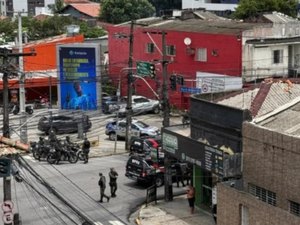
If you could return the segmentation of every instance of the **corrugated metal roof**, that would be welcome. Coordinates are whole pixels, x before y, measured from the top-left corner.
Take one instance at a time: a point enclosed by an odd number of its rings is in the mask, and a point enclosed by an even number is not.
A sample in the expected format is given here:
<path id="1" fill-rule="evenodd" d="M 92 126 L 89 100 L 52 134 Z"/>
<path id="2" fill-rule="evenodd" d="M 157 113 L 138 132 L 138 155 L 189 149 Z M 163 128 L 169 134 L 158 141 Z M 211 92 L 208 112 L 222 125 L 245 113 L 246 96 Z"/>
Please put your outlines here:
<path id="1" fill-rule="evenodd" d="M 282 13 L 276 12 L 271 13 L 273 14 L 264 14 L 263 16 L 269 20 L 274 23 L 283 23 L 298 22 L 298 20 L 294 18 L 288 16 Z"/>
<path id="2" fill-rule="evenodd" d="M 261 26 L 262 24 L 254 23 L 246 23 L 230 20 L 203 20 L 197 19 L 181 20 L 173 19 L 175 20 L 170 20 L 166 23 L 153 24 L 147 27 L 151 28 L 155 27 L 156 29 L 165 30 L 172 30 L 188 32 L 196 32 L 209 33 L 230 34 L 234 34 L 238 35 L 242 33 L 241 32 L 245 30 L 249 30 L 257 26 Z M 262 25 L 267 26 L 269 25 L 264 24 Z"/>
<path id="3" fill-rule="evenodd" d="M 267 92 L 263 102 L 258 111 L 257 115 L 254 116 L 252 122 L 279 132 L 300 137 L 300 84 L 291 83 L 288 81 L 280 81 L 276 82 L 270 81 L 273 82 L 268 92 Z M 232 97 L 219 101 L 218 104 L 226 105 L 232 107 L 250 110 L 256 95 L 259 91 L 259 87 L 252 90 L 246 91 L 241 94 L 238 94 Z"/>

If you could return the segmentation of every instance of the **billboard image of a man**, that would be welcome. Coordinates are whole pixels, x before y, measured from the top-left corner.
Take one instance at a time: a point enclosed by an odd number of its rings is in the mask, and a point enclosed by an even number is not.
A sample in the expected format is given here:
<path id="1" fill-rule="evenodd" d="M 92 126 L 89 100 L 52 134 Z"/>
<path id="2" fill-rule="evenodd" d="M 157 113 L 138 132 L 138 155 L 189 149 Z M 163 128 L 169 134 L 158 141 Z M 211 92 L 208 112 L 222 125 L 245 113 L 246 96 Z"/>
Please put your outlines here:
<path id="1" fill-rule="evenodd" d="M 83 90 L 82 85 L 85 85 L 81 83 L 83 82 L 77 81 L 75 81 L 72 86 L 73 86 L 73 90 L 70 94 L 70 92 L 67 92 L 65 99 L 65 101 L 63 105 L 63 109 L 73 109 L 78 110 L 76 109 L 87 110 L 92 110 L 97 108 L 95 100 L 92 96 L 91 93 L 84 93 Z"/>

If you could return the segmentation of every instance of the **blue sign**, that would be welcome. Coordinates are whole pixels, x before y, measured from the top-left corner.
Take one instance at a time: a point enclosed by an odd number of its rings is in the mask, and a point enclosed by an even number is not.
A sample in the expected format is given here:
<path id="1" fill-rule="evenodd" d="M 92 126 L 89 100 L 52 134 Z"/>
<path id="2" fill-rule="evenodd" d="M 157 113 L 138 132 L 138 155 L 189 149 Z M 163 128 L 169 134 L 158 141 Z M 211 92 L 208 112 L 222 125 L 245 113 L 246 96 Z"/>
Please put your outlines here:
<path id="1" fill-rule="evenodd" d="M 185 87 L 181 87 L 180 91 L 184 93 L 199 94 L 201 93 L 201 89 L 199 88 L 195 88 Z"/>
<path id="2" fill-rule="evenodd" d="M 96 63 L 96 47 L 72 47 L 60 46 L 58 54 L 59 60 L 59 73 L 60 97 L 61 109 L 82 110 L 93 110 L 97 109 L 97 94 Z"/>

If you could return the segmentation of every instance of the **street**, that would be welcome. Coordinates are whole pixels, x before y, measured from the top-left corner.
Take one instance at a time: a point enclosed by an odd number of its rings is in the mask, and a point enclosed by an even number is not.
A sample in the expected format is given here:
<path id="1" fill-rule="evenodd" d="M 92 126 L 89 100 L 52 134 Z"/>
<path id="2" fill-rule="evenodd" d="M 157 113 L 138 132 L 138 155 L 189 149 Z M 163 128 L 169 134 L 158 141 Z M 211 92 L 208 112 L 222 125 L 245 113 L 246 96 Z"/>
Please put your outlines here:
<path id="1" fill-rule="evenodd" d="M 119 225 L 124 224 L 131 224 L 127 219 L 133 211 L 145 201 L 146 195 L 146 187 L 137 184 L 136 182 L 125 177 L 125 165 L 128 158 L 128 153 L 106 157 L 92 157 L 87 165 L 80 162 L 73 164 L 66 162 L 62 162 L 58 165 L 51 165 L 44 161 L 39 162 L 33 159 L 31 155 L 24 156 L 24 166 L 19 168 L 24 181 L 19 183 L 12 179 L 12 199 L 14 204 L 14 208 L 13 212 L 19 212 L 23 225 L 28 224 L 32 225 L 45 224 L 81 224 L 86 220 L 98 225 L 113 224 Z M 105 133 L 105 125 L 108 120 L 112 119 L 112 115 L 98 115 L 94 114 L 90 117 L 93 124 L 92 128 L 86 135 L 91 139 L 98 139 L 99 145 L 92 148 L 91 153 L 97 148 L 97 151 L 103 151 L 112 150 L 115 146 L 115 142 L 109 140 Z M 116 198 L 111 198 L 109 203 L 99 203 L 100 191 L 98 186 L 99 172 L 102 172 L 106 177 L 107 183 L 106 194 L 110 196 L 108 173 L 111 167 L 114 167 L 119 174 L 117 196 Z M 37 130 L 37 122 L 40 117 L 39 115 L 32 119 L 28 128 L 28 141 L 36 141 L 40 135 L 45 135 Z M 157 115 L 148 114 L 136 117 L 149 124 L 160 127 L 162 118 Z M 10 123 L 16 130 L 19 118 L 16 116 L 11 116 Z M 119 140 L 117 143 L 117 149 L 124 149 L 125 145 L 124 140 Z M 157 190 L 159 195 L 164 194 L 164 188 L 162 187 Z M 72 140 L 77 141 L 77 133 L 70 135 Z M 178 118 L 172 118 L 171 124 L 178 122 Z M 15 132 L 10 136 L 17 139 L 17 133 Z M 67 134 L 58 136 L 63 139 Z M 1 191 L 0 196 L 3 200 L 3 194 Z M 1 189 L 4 184 L 0 183 Z M 43 114 L 41 110 L 39 113 Z"/>

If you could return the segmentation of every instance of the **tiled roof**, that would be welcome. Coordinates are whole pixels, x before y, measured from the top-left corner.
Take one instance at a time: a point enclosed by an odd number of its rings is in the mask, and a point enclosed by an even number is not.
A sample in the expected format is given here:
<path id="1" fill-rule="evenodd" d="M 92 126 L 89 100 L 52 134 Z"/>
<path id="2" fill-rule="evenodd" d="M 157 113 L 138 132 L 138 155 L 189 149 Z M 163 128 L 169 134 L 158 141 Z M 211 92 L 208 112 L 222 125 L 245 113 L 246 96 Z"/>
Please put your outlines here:
<path id="1" fill-rule="evenodd" d="M 100 8 L 100 4 L 96 3 L 82 4 L 81 3 L 79 4 L 75 3 L 77 4 L 70 4 L 70 6 L 71 6 L 77 10 L 78 11 L 85 14 L 90 16 L 93 17 L 98 17 L 99 15 Z"/>
<path id="2" fill-rule="evenodd" d="M 23 152 L 28 152 L 29 150 L 29 145 L 20 143 L 20 142 L 12 140 L 13 139 L 6 138 L 2 136 L 0 136 L 0 156 L 6 155 L 17 154 Z"/>
<path id="3" fill-rule="evenodd" d="M 64 0 L 65 5 L 66 4 L 70 4 L 83 3 L 91 3 L 91 1 L 87 0 Z"/>

